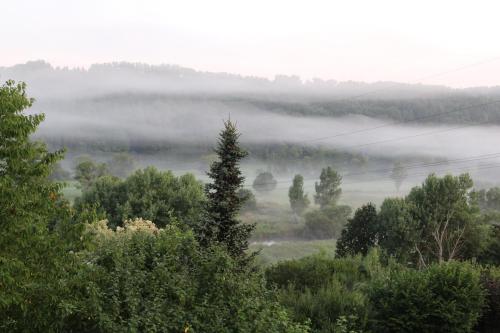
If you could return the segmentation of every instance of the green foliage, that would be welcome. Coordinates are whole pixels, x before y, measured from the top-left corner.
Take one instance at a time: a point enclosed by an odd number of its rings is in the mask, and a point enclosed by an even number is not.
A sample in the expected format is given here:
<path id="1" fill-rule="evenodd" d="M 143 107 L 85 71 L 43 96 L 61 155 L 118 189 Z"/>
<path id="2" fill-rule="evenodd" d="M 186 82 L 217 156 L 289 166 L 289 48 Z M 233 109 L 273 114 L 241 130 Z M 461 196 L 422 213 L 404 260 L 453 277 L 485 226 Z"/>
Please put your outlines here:
<path id="1" fill-rule="evenodd" d="M 162 172 L 153 167 L 149 167 L 143 170 L 138 170 L 123 181 L 113 176 L 99 177 L 94 184 L 83 193 L 82 197 L 75 201 L 75 206 L 78 210 L 85 205 L 97 205 L 99 211 L 104 214 L 112 226 L 120 226 L 124 220 L 139 217 L 152 221 L 160 227 L 166 226 L 173 220 L 177 220 L 192 226 L 199 221 L 203 205 L 205 200 L 201 183 L 191 174 L 186 174 L 176 178 L 170 171 Z"/>
<path id="2" fill-rule="evenodd" d="M 48 178 L 56 162 L 62 158 L 62 152 L 49 153 L 44 144 L 29 140 L 45 117 L 41 114 L 29 115 L 23 114 L 32 104 L 33 100 L 27 97 L 25 84 L 9 81 L 0 88 L 0 285 L 0 330 L 7 332 L 48 332 L 57 330 L 62 321 L 72 311 L 73 301 L 68 295 L 73 295 L 70 279 L 75 273 L 75 256 L 69 252 L 71 248 L 57 232 L 63 220 L 70 217 L 68 204 L 60 198 L 60 185 L 51 183 Z"/>
<path id="3" fill-rule="evenodd" d="M 170 172 L 161 172 L 153 168 L 138 171 L 123 180 L 108 174 L 105 165 L 87 159 L 78 164 L 76 172 L 85 192 L 73 211 L 60 192 L 61 186 L 48 179 L 61 178 L 61 151 L 50 153 L 44 144 L 30 140 L 44 116 L 23 114 L 34 102 L 26 96 L 26 86 L 9 81 L 0 90 L 0 332 L 260 332 L 309 332 L 308 321 L 315 332 L 470 332 L 475 328 L 482 332 L 497 332 L 500 320 L 500 272 L 497 266 L 480 267 L 470 263 L 453 261 L 477 256 L 480 262 L 498 264 L 500 229 L 496 224 L 498 189 L 471 193 L 472 182 L 467 175 L 438 177 L 432 175 L 404 199 L 386 199 L 378 216 L 372 204 L 359 208 L 342 233 L 338 246 L 340 258 L 333 258 L 324 252 L 310 257 L 280 263 L 267 269 L 264 277 L 248 258 L 246 252 L 252 226 L 241 223 L 236 217 L 244 201 L 251 202 L 252 193 L 241 188 L 243 178 L 238 164 L 246 154 L 239 146 L 237 128 L 228 120 L 216 150 L 219 159 L 212 164 L 209 175 L 214 182 L 206 186 L 207 203 L 202 225 L 198 224 L 205 200 L 201 184 L 191 175 L 176 177 Z M 323 169 L 315 200 L 322 208 L 306 215 L 304 234 L 318 238 L 335 237 L 351 212 L 350 207 L 336 205 L 340 192 L 340 176 L 330 168 Z M 306 206 L 302 177 L 296 177 L 289 193 L 293 209 L 299 214 Z M 385 253 L 401 262 L 420 261 L 422 270 L 406 268 L 389 260 L 387 266 L 381 266 L 377 248 L 368 250 L 378 243 Z M 116 175 L 125 176 L 133 167 L 130 157 L 119 155 L 114 158 L 111 167 Z M 291 256 L 294 248 L 288 244 L 281 249 Z M 122 220 L 141 217 L 155 221 L 161 228 L 146 220 Z M 476 201 L 485 213 L 480 216 Z M 109 217 L 111 230 L 103 220 Z"/>
<path id="4" fill-rule="evenodd" d="M 500 187 L 496 187 L 486 190 L 482 190 L 475 192 L 478 202 L 480 208 L 484 211 L 500 211 Z"/>
<path id="5" fill-rule="evenodd" d="M 202 245 L 207 246 L 214 243 L 224 244 L 229 252 L 234 257 L 246 257 L 245 251 L 248 249 L 248 241 L 251 233 L 254 228 L 254 225 L 243 224 L 236 218 L 242 205 L 242 200 L 238 194 L 238 190 L 242 187 L 244 180 L 239 165 L 240 161 L 248 154 L 240 146 L 238 141 L 240 135 L 237 130 L 235 124 L 230 121 L 226 121 L 224 129 L 220 134 L 218 144 L 216 150 L 219 160 L 213 162 L 208 173 L 213 182 L 206 185 L 205 192 L 208 200 L 206 208 L 206 215 L 203 220 L 201 225 L 198 229 L 198 237 Z"/>
<path id="6" fill-rule="evenodd" d="M 477 326 L 477 331 L 487 333 L 492 333 L 497 332 L 500 325 L 500 268 L 497 266 L 490 266 L 483 269 L 481 276 L 481 283 L 486 292 L 486 306 Z"/>
<path id="7" fill-rule="evenodd" d="M 89 267 L 87 274 L 89 282 L 86 287 L 87 297 L 66 329 L 74 331 L 119 332 L 264 332 L 307 332 L 307 327 L 293 323 L 272 294 L 265 289 L 261 275 L 242 268 L 225 250 L 218 247 L 200 248 L 191 231 L 184 231 L 173 224 L 162 230 L 154 229 L 143 229 L 135 231 L 113 231 L 100 227 L 95 237 L 95 249 L 82 254 L 82 259 Z"/>
<path id="8" fill-rule="evenodd" d="M 484 224 L 474 200 L 475 196 L 471 191 L 473 182 L 467 173 L 457 176 L 447 175 L 441 178 L 431 174 L 421 186 L 414 187 L 404 199 L 388 199 L 384 201 L 378 219 L 378 238 L 380 246 L 390 255 L 405 263 L 410 261 L 422 267 L 434 262 L 443 262 L 455 259 L 465 259 L 479 256 L 487 245 L 486 241 L 489 230 Z"/>
<path id="9" fill-rule="evenodd" d="M 327 206 L 320 210 L 313 210 L 305 214 L 305 221 L 304 236 L 305 238 L 320 239 L 324 239 L 335 238 L 339 236 L 342 229 L 347 222 L 348 218 L 351 214 L 352 210 L 350 206 L 343 205 L 337 206 Z"/>
<path id="10" fill-rule="evenodd" d="M 484 249 L 478 258 L 479 262 L 494 265 L 500 265 L 500 225 L 492 225 L 488 226 L 489 232 L 485 240 L 484 239 L 485 244 Z"/>
<path id="11" fill-rule="evenodd" d="M 480 272 L 478 268 L 468 263 L 451 261 L 440 265 L 435 264 L 422 271 L 407 269 L 393 270 L 388 278 L 380 279 L 373 283 L 369 292 L 373 313 L 371 324 L 373 332 L 421 332 L 425 333 L 438 332 L 470 332 L 478 321 L 485 303 L 485 294 L 480 285 Z"/>
<path id="12" fill-rule="evenodd" d="M 322 169 L 319 182 L 315 184 L 316 194 L 314 198 L 316 204 L 319 204 L 321 208 L 329 206 L 334 206 L 337 202 L 341 195 L 342 191 L 340 187 L 341 182 L 342 178 L 333 168 L 329 167 Z"/>
<path id="13" fill-rule="evenodd" d="M 341 236 L 337 243 L 337 248 L 336 252 L 337 256 L 343 257 L 349 255 L 354 255 L 359 254 L 366 255 L 369 249 L 375 245 L 377 240 L 377 233 L 378 225 L 376 207 L 370 203 L 356 210 L 354 217 L 348 221 L 346 228 L 342 230 Z"/>
<path id="14" fill-rule="evenodd" d="M 379 263 L 377 253 L 373 252 L 364 258 L 359 257 L 335 258 L 328 257 L 322 254 L 280 263 L 267 269 L 266 276 L 269 284 L 277 286 L 279 290 L 279 298 L 282 304 L 291 310 L 296 320 L 301 321 L 310 319 L 312 328 L 316 332 L 339 332 L 343 327 L 348 326 L 350 330 L 359 331 L 365 328 L 369 312 L 368 299 L 364 290 L 371 279 L 381 273 L 382 269 Z M 350 319 L 349 323 L 344 323 L 343 316 Z"/>
<path id="15" fill-rule="evenodd" d="M 402 263 L 411 263 L 417 261 L 416 253 L 414 246 L 417 241 L 417 225 L 412 215 L 411 206 L 402 198 L 387 198 L 382 203 L 378 217 L 378 245 L 391 257 L 395 258 Z"/>
<path id="16" fill-rule="evenodd" d="M 411 206 L 412 216 L 417 223 L 416 248 L 419 252 L 420 262 L 424 264 L 435 261 L 442 262 L 457 258 L 469 258 L 475 255 L 479 246 L 475 241 L 475 234 L 477 233 L 478 211 L 471 198 L 470 193 L 473 183 L 468 174 L 463 174 L 456 177 L 449 175 L 439 178 L 434 175 L 430 175 L 421 186 L 413 188 L 406 199 Z"/>
<path id="17" fill-rule="evenodd" d="M 362 332 L 357 330 L 356 325 L 357 317 L 353 315 L 351 315 L 347 318 L 346 316 L 340 316 L 338 317 L 334 327 L 333 332 L 338 333 L 355 333 Z"/>
<path id="18" fill-rule="evenodd" d="M 291 208 L 296 215 L 301 215 L 305 209 L 309 206 L 310 202 L 307 195 L 308 194 L 304 194 L 304 188 L 303 190 L 304 181 L 303 176 L 299 174 L 295 175 L 293 180 L 293 184 L 290 188 L 288 194 Z"/>
<path id="19" fill-rule="evenodd" d="M 261 192 L 269 192 L 275 189 L 277 185 L 277 181 L 275 180 L 273 175 L 269 172 L 262 172 L 257 175 L 257 176 L 254 181 L 252 186 L 256 191 Z"/>

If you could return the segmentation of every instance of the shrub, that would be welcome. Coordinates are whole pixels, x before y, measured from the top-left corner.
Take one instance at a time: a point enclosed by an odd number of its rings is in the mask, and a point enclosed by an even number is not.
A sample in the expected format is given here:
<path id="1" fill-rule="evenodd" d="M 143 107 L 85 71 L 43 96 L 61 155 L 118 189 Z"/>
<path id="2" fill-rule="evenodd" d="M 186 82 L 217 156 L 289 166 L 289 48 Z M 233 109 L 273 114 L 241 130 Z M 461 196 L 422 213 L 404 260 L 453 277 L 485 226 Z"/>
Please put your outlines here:
<path id="1" fill-rule="evenodd" d="M 481 278 L 481 283 L 486 292 L 486 297 L 487 303 L 482 317 L 480 318 L 477 329 L 479 332 L 490 333 L 497 332 L 500 325 L 500 268 L 492 266 L 484 269 Z"/>
<path id="2" fill-rule="evenodd" d="M 468 263 L 451 261 L 440 265 L 435 264 L 422 271 L 407 269 L 393 270 L 388 278 L 374 281 L 369 292 L 369 296 L 373 312 L 371 325 L 374 332 L 470 332 L 481 315 L 485 300 L 485 294 L 480 285 L 480 273 L 476 267 Z"/>
<path id="3" fill-rule="evenodd" d="M 296 321 L 303 321 L 309 319 L 315 332 L 336 332 L 347 325 L 352 330 L 362 330 L 366 325 L 369 307 L 368 301 L 364 289 L 372 277 L 383 272 L 378 260 L 378 253 L 374 251 L 364 258 L 360 257 L 332 258 L 322 254 L 291 261 L 283 262 L 269 268 L 266 272 L 268 283 L 279 288 L 279 298 L 282 304 L 291 310 Z M 348 324 L 341 320 L 342 317 L 351 319 Z"/>
<path id="4" fill-rule="evenodd" d="M 343 227 L 347 222 L 347 220 L 352 211 L 349 206 L 342 205 L 338 206 L 329 206 L 319 210 L 314 210 L 305 214 L 305 224 L 304 235 L 306 238 L 319 239 L 326 239 L 338 237 Z"/>
<path id="5" fill-rule="evenodd" d="M 277 302 L 274 295 L 266 290 L 260 275 L 237 264 L 222 248 L 214 247 L 201 250 L 191 231 L 183 231 L 174 224 L 158 230 L 149 221 L 137 220 L 127 222 L 123 230 L 112 231 L 102 222 L 91 228 L 95 245 L 81 257 L 88 267 L 86 288 L 88 297 L 80 304 L 79 310 L 65 328 L 68 331 L 127 332 L 306 332 L 306 326 L 296 324 L 290 320 L 287 313 Z"/>

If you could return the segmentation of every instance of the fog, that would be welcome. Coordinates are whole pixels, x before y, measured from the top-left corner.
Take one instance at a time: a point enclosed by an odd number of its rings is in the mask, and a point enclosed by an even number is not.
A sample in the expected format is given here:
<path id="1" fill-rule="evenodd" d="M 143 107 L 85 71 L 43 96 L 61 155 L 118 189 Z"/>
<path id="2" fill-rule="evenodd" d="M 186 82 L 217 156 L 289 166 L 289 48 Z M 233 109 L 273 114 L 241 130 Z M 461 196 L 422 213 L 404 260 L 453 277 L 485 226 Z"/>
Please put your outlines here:
<path id="1" fill-rule="evenodd" d="M 225 120 L 229 118 L 237 123 L 243 145 L 250 150 L 250 157 L 242 164 L 249 185 L 259 170 L 272 170 L 279 182 L 278 188 L 268 200 L 286 200 L 286 191 L 294 173 L 304 174 L 306 187 L 311 193 L 322 166 L 333 165 L 344 174 L 345 196 L 350 202 L 364 200 L 378 201 L 383 195 L 404 193 L 431 172 L 472 172 L 479 187 L 499 183 L 498 170 L 500 163 L 500 104 L 494 104 L 499 97 L 498 88 L 452 89 L 444 87 L 387 83 L 371 84 L 349 82 L 321 81 L 302 82 L 298 77 L 278 77 L 274 80 L 244 77 L 223 73 L 204 73 L 175 66 L 152 66 L 136 64 L 95 65 L 88 70 L 56 69 L 43 61 L 22 65 L 0 69 L 0 78 L 27 81 L 30 95 L 37 98 L 31 113 L 45 113 L 46 117 L 35 137 L 49 143 L 51 149 L 67 147 L 68 151 L 64 166 L 71 170 L 74 157 L 85 153 L 105 161 L 115 152 L 127 151 L 135 157 L 141 167 L 151 164 L 180 173 L 188 171 L 203 179 L 208 165 L 203 156 L 210 154 Z M 396 160 L 410 166 L 401 193 L 395 193 L 389 173 Z M 294 147 L 318 152 L 308 159 L 287 152 Z M 453 109 L 465 107 L 468 113 L 453 115 Z M 434 117 L 424 122 L 412 121 L 422 115 Z M 488 109 L 473 106 L 490 103 Z M 446 118 L 439 115 L 451 112 Z"/>
<path id="2" fill-rule="evenodd" d="M 338 118 L 298 117 L 276 114 L 239 103 L 231 103 L 194 101 L 188 102 L 171 101 L 164 103 L 123 105 L 119 106 L 113 103 L 99 102 L 82 103 L 70 110 L 66 109 L 67 105 L 48 107 L 37 105 L 33 108 L 33 112 L 45 112 L 46 120 L 40 128 L 38 135 L 43 138 L 52 139 L 60 138 L 84 141 L 109 141 L 126 143 L 149 142 L 214 144 L 225 119 L 236 121 L 242 134 L 241 139 L 243 143 L 260 144 L 277 144 L 286 143 L 309 146 L 320 146 L 331 149 L 351 151 L 383 156 L 415 155 L 456 158 L 500 152 L 498 145 L 500 141 L 500 127 L 496 125 L 391 125 L 391 121 L 385 121 L 363 116 L 350 116 Z"/>
<path id="3" fill-rule="evenodd" d="M 0 80 L 4 81 L 8 79 L 22 80 L 29 83 L 28 91 L 34 96 L 45 99 L 68 99 L 109 95 L 114 93 L 133 92 L 192 94 L 258 94 L 273 95 L 272 99 L 294 100 L 299 95 L 299 99 L 310 98 L 373 98 L 377 99 L 410 98 L 430 96 L 461 94 L 473 95 L 492 94 L 500 95 L 500 87 L 481 87 L 462 89 L 453 89 L 445 86 L 401 83 L 382 81 L 371 83 L 317 79 L 305 80 L 295 75 L 277 75 L 272 79 L 227 73 L 204 72 L 176 65 L 151 65 L 140 63 L 117 62 L 91 65 L 88 69 L 80 68 L 54 67 L 42 60 L 6 67 L 0 67 Z"/>

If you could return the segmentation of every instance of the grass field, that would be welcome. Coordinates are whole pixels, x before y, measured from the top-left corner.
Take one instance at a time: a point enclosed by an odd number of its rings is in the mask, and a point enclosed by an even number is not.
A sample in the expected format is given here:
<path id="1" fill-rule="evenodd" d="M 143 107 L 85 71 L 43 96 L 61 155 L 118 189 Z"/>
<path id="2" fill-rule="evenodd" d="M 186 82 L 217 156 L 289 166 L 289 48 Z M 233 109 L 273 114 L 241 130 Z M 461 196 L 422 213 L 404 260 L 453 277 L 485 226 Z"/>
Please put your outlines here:
<path id="1" fill-rule="evenodd" d="M 333 239 L 328 240 L 319 240 L 303 241 L 299 240 L 289 241 L 267 242 L 255 242 L 251 244 L 250 249 L 252 251 L 260 251 L 257 261 L 263 265 L 271 265 L 281 261 L 295 259 L 297 259 L 324 251 L 327 254 L 333 256 L 335 252 L 336 241 Z"/>

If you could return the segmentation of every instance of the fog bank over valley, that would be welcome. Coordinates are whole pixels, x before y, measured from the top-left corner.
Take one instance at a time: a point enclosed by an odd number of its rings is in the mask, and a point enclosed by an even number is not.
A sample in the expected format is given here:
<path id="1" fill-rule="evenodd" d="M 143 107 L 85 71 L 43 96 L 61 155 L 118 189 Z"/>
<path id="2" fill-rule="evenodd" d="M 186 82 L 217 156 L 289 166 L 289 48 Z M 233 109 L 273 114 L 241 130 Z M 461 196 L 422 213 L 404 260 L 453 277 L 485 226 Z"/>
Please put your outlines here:
<path id="1" fill-rule="evenodd" d="M 36 102 L 30 112 L 47 114 L 36 137 L 48 142 L 51 148 L 68 147 L 67 157 L 63 164 L 67 169 L 72 169 L 74 158 L 86 153 L 100 160 L 108 160 L 114 153 L 126 151 L 132 155 L 141 167 L 152 164 L 179 173 L 189 171 L 204 179 L 216 139 L 225 119 L 236 120 L 243 144 L 251 153 L 243 165 L 249 184 L 259 170 L 271 170 L 280 182 L 277 191 L 286 192 L 294 173 L 304 173 L 306 187 L 310 192 L 322 166 L 332 165 L 344 174 L 344 186 L 348 197 L 349 191 L 378 192 L 377 196 L 395 191 L 388 173 L 397 161 L 410 167 L 402 192 L 420 181 L 429 172 L 472 172 L 479 183 L 494 184 L 500 182 L 495 164 L 500 162 L 500 87 L 453 89 L 445 87 L 385 82 L 363 83 L 316 80 L 304 82 L 294 76 L 278 76 L 273 80 L 222 73 L 207 73 L 177 66 L 154 66 L 124 63 L 93 65 L 88 70 L 54 68 L 47 63 L 40 61 L 0 69 L 0 78 L 25 81 Z"/>

